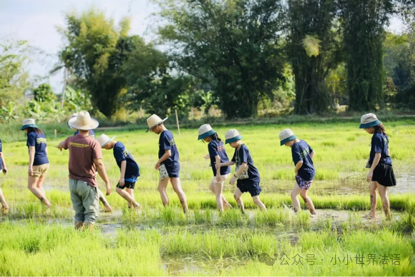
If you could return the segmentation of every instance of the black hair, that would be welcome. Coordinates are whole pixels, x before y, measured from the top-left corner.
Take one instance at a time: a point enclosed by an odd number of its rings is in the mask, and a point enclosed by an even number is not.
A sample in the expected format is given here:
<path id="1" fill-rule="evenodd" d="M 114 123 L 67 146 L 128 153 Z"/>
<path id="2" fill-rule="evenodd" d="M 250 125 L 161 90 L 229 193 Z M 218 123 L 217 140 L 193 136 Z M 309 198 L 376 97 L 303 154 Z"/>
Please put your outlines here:
<path id="1" fill-rule="evenodd" d="M 221 142 L 221 140 L 217 133 L 216 132 L 210 136 L 212 139 L 213 140 L 215 140 L 219 142 L 220 140 Z"/>
<path id="2" fill-rule="evenodd" d="M 374 127 L 375 131 L 373 132 L 377 133 L 381 133 L 385 135 L 387 135 L 386 132 L 385 128 L 381 122 L 380 124 Z"/>
<path id="3" fill-rule="evenodd" d="M 28 132 L 27 133 L 35 132 L 35 133 L 39 134 L 43 134 L 43 131 L 41 129 L 33 127 L 29 127 L 27 128 Z"/>

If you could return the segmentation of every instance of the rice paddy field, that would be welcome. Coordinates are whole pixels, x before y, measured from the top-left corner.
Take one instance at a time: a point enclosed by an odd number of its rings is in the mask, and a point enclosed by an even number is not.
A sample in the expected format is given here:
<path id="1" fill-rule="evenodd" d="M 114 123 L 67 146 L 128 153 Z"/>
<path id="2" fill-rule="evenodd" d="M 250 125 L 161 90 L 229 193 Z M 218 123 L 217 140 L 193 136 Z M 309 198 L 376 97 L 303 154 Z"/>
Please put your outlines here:
<path id="1" fill-rule="evenodd" d="M 169 184 L 170 207 L 166 208 L 162 206 L 158 190 L 158 172 L 154 170 L 158 151 L 158 136 L 141 130 L 129 131 L 105 130 L 106 134 L 125 144 L 140 166 L 141 176 L 136 184 L 135 197 L 144 209 L 139 213 L 128 209 L 126 201 L 114 191 L 119 178 L 119 171 L 111 151 L 104 150 L 104 163 L 113 185 L 112 194 L 107 198 L 113 209 L 112 213 L 101 213 L 94 232 L 75 231 L 68 185 L 68 152 L 54 148 L 65 136 L 54 138 L 53 132 L 47 133 L 50 168 L 44 186 L 48 197 L 53 205 L 50 211 L 45 211 L 40 202 L 27 190 L 27 171 L 28 157 L 24 134 L 14 134 L 14 141 L 3 140 L 3 150 L 10 173 L 0 176 L 0 184 L 10 207 L 9 214 L 0 216 L 0 275 L 108 275 L 227 276 L 254 275 L 258 276 L 285 275 L 293 276 L 316 275 L 320 276 L 373 275 L 413 276 L 415 272 L 415 170 L 414 166 L 415 140 L 414 120 L 384 122 L 390 141 L 390 149 L 398 185 L 389 191 L 393 220 L 386 220 L 382 212 L 379 197 L 377 219 L 362 218 L 369 212 L 370 203 L 365 165 L 369 154 L 371 136 L 358 128 L 358 123 L 273 125 L 249 125 L 237 127 L 250 151 L 261 176 L 261 199 L 268 208 L 267 212 L 259 212 L 248 193 L 243 198 L 247 211 L 244 215 L 236 208 L 219 213 L 216 209 L 215 197 L 209 190 L 209 184 L 213 176 L 208 160 L 203 159 L 207 153 L 207 145 L 197 140 L 197 129 L 182 129 L 180 137 L 172 122 L 165 125 L 173 131 L 180 154 L 182 186 L 187 196 L 190 212 L 184 215 L 177 197 Z M 311 217 L 305 207 L 297 214 L 291 210 L 290 192 L 294 184 L 294 169 L 290 148 L 279 146 L 278 135 L 283 128 L 291 128 L 299 138 L 307 141 L 315 151 L 316 178 L 309 192 L 317 211 L 317 216 Z M 234 187 L 226 182 L 225 195 L 229 202 L 236 207 L 233 197 Z M 222 138 L 229 127 L 213 127 Z M 233 148 L 226 146 L 229 157 L 233 156 Z M 101 190 L 105 192 L 102 180 L 98 178 Z M 96 130 L 98 137 L 104 131 Z"/>

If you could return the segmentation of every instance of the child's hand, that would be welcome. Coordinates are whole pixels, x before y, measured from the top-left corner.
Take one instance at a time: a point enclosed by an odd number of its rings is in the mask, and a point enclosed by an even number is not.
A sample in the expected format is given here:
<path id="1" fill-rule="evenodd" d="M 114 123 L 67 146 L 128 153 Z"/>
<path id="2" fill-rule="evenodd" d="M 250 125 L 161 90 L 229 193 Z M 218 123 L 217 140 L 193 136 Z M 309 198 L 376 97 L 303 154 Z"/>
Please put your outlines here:
<path id="1" fill-rule="evenodd" d="M 216 170 L 220 170 L 221 166 L 222 168 L 222 163 L 218 163 L 220 164 L 215 164 Z"/>
<path id="2" fill-rule="evenodd" d="M 33 168 L 29 167 L 28 174 L 29 176 L 33 176 Z"/>
<path id="3" fill-rule="evenodd" d="M 369 172 L 367 176 L 367 182 L 371 182 L 372 181 L 373 173 L 374 172 L 370 171 Z"/>
<path id="4" fill-rule="evenodd" d="M 221 178 L 220 175 L 218 175 L 216 176 L 216 180 L 219 184 L 221 182 Z"/>
<path id="5" fill-rule="evenodd" d="M 124 187 L 125 183 L 125 178 L 124 180 L 123 178 L 119 180 L 119 185 L 120 187 Z"/>
<path id="6" fill-rule="evenodd" d="M 234 176 L 236 175 L 232 176 L 232 177 L 229 183 L 232 185 L 234 185 L 236 181 L 237 178 Z"/>
<path id="7" fill-rule="evenodd" d="M 2 173 L 3 171 L 4 175 L 6 175 L 8 171 L 7 168 L 3 168 Z"/>
<path id="8" fill-rule="evenodd" d="M 210 157 L 210 155 L 206 155 L 205 154 L 204 159 L 209 159 Z"/>
<path id="9" fill-rule="evenodd" d="M 159 170 L 160 164 L 158 161 L 155 166 L 155 170 Z"/>

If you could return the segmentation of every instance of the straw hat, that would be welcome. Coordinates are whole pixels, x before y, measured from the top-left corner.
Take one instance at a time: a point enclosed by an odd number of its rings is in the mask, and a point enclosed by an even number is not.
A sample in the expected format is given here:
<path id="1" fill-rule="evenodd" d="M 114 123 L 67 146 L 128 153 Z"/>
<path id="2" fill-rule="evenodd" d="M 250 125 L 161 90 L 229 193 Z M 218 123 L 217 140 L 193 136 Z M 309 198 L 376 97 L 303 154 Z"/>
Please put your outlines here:
<path id="1" fill-rule="evenodd" d="M 101 136 L 97 138 L 97 139 L 101 146 L 101 148 L 105 147 L 109 142 L 113 140 L 116 136 L 115 136 L 111 138 L 110 139 L 107 135 L 103 134 Z"/>
<path id="2" fill-rule="evenodd" d="M 231 129 L 225 133 L 225 140 L 226 138 L 225 144 L 226 144 L 230 143 L 235 142 L 242 139 L 243 138 L 236 129 Z"/>
<path id="3" fill-rule="evenodd" d="M 370 114 L 366 114 L 361 117 L 361 123 L 359 128 L 368 128 L 376 126 L 382 123 L 378 120 L 378 119 L 376 115 L 372 113 L 368 113 Z"/>
<path id="4" fill-rule="evenodd" d="M 203 139 L 212 135 L 216 133 L 216 131 L 212 129 L 212 128 L 209 124 L 205 124 L 201 126 L 200 126 L 198 130 L 199 133 L 198 140 Z"/>
<path id="5" fill-rule="evenodd" d="M 70 118 L 73 118 L 78 116 L 78 113 L 73 113 Z M 70 128 L 69 124 L 69 121 L 68 120 L 67 124 Z"/>
<path id="6" fill-rule="evenodd" d="M 160 117 L 155 114 L 154 114 L 147 119 L 148 129 L 146 132 L 150 131 L 150 130 L 156 126 L 161 124 L 169 118 L 167 116 L 163 121 Z"/>
<path id="7" fill-rule="evenodd" d="M 95 119 L 91 118 L 90 114 L 86 111 L 82 111 L 76 116 L 78 117 L 73 117 L 69 119 L 68 124 L 71 128 L 84 131 L 95 129 L 99 126 L 99 122 Z"/>
<path id="8" fill-rule="evenodd" d="M 38 128 L 36 124 L 35 125 L 35 120 L 33 119 L 24 119 L 22 125 L 21 130 L 23 130 L 31 127 L 34 128 Z"/>
<path id="9" fill-rule="evenodd" d="M 296 137 L 291 129 L 284 129 L 284 130 L 280 132 L 279 136 L 280 142 L 280 146 L 285 145 L 285 143 L 286 143 L 292 140 L 294 140 L 298 137 Z"/>

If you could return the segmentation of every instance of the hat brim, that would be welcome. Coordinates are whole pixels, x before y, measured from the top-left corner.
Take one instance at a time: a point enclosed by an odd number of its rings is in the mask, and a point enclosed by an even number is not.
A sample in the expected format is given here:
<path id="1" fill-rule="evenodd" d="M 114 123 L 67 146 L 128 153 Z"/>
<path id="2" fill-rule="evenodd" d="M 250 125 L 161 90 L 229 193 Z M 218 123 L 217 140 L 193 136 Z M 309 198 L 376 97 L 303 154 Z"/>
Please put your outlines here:
<path id="1" fill-rule="evenodd" d="M 107 141 L 107 142 L 102 145 L 101 148 L 105 147 L 107 144 L 115 138 L 117 137 L 115 136 L 111 138 Z"/>
<path id="2" fill-rule="evenodd" d="M 156 124 L 151 127 L 149 127 L 146 131 L 146 133 L 150 131 L 152 129 L 158 125 L 159 125 L 165 122 L 168 118 L 167 116 L 166 118 L 162 120 Z"/>
<path id="3" fill-rule="evenodd" d="M 29 128 L 37 128 L 39 127 L 35 124 L 26 124 L 28 125 L 24 125 L 21 127 L 21 131 L 22 130 Z"/>
<path id="4" fill-rule="evenodd" d="M 227 139 L 226 138 L 225 144 L 226 144 L 230 143 L 235 142 L 242 139 L 243 137 L 240 135 L 237 136 L 233 138 Z"/>
<path id="5" fill-rule="evenodd" d="M 201 134 L 198 136 L 198 140 L 200 140 L 210 136 L 216 133 L 216 131 L 212 129 L 212 130 L 209 131 L 205 133 Z"/>
<path id="6" fill-rule="evenodd" d="M 286 143 L 292 140 L 294 140 L 298 137 L 295 135 L 293 135 L 281 141 L 280 142 L 280 146 L 285 145 L 285 143 Z"/>
<path id="7" fill-rule="evenodd" d="M 72 117 L 74 118 L 69 119 L 68 124 L 69 127 L 74 129 L 83 131 L 87 131 L 95 129 L 99 126 L 99 122 L 95 118 L 91 117 L 91 122 L 87 125 L 81 126 L 76 124 L 77 117 Z"/>
<path id="8" fill-rule="evenodd" d="M 378 120 L 368 123 L 362 124 L 361 123 L 359 128 L 362 129 L 367 128 L 374 127 L 381 124 L 382 123 Z"/>

